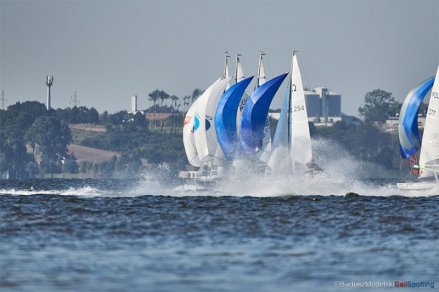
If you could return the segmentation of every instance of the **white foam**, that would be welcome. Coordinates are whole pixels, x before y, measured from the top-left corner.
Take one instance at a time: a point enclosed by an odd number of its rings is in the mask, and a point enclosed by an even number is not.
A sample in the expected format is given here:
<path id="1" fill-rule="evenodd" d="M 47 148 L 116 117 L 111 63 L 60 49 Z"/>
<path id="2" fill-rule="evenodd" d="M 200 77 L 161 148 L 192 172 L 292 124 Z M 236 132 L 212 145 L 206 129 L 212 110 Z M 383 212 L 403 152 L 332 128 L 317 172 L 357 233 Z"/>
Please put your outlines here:
<path id="1" fill-rule="evenodd" d="M 108 196 L 110 193 L 88 186 L 84 186 L 86 187 L 76 188 L 70 188 L 66 190 L 59 192 L 59 195 L 66 196 L 74 196 L 89 197 Z"/>
<path id="2" fill-rule="evenodd" d="M 121 190 L 104 190 L 88 186 L 77 188 L 71 188 L 63 190 L 38 190 L 29 189 L 25 190 L 9 189 L 0 190 L 0 194 L 25 195 L 47 194 L 52 195 L 67 195 L 86 197 L 134 197 L 147 195 L 184 197 L 189 196 L 237 196 L 272 197 L 289 195 L 312 196 L 318 195 L 325 196 L 343 196 L 350 192 L 365 196 L 379 196 L 386 197 L 391 196 L 422 197 L 435 196 L 439 195 L 439 186 L 429 190 L 410 191 L 398 189 L 396 185 L 396 180 L 385 185 L 379 185 L 371 180 L 367 182 L 363 178 L 384 177 L 388 172 L 383 168 L 368 162 L 356 161 L 336 143 L 323 140 L 313 140 L 313 148 L 315 152 L 316 162 L 324 171 L 313 175 L 304 174 L 287 175 L 287 170 L 279 172 L 275 175 L 266 175 L 252 174 L 244 170 L 241 176 L 235 176 L 225 180 L 209 186 L 201 185 L 191 181 L 178 184 L 174 181 L 170 170 L 159 166 L 155 171 L 148 171 L 144 173 L 143 177 L 132 186 Z"/>
<path id="3" fill-rule="evenodd" d="M 53 190 L 35 190 L 32 188 L 30 189 L 0 189 L 0 195 L 11 195 L 20 196 L 35 195 L 46 194 L 50 195 L 54 195 L 59 193 L 59 191 Z"/>

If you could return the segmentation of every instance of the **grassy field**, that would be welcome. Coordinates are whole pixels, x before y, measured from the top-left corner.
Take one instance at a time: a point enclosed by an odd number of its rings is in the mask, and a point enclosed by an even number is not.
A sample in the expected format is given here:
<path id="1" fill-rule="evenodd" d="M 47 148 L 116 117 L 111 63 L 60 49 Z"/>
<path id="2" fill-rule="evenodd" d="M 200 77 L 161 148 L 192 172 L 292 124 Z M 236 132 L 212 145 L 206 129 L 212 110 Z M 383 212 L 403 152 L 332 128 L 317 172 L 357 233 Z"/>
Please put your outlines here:
<path id="1" fill-rule="evenodd" d="M 95 163 L 101 163 L 105 161 L 111 160 L 113 156 L 119 156 L 120 154 L 116 152 L 108 151 L 100 149 L 79 145 L 82 140 L 88 137 L 95 137 L 101 135 L 105 135 L 106 131 L 105 127 L 100 125 L 82 124 L 71 124 L 69 126 L 71 130 L 73 143 L 67 147 L 71 151 L 77 159 L 78 162 L 85 161 L 89 161 Z"/>

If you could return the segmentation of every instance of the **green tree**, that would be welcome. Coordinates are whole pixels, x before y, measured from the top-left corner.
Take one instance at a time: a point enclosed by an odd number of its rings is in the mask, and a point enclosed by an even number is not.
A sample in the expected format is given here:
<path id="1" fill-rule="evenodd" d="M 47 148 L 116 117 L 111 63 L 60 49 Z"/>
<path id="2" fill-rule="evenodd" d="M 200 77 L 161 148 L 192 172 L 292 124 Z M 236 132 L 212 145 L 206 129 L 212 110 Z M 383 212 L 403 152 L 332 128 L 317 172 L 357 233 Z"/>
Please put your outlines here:
<path id="1" fill-rule="evenodd" d="M 61 162 L 67 155 L 67 145 L 71 142 L 72 138 L 70 130 L 67 124 L 61 122 L 56 116 L 43 116 L 37 118 L 33 124 L 28 130 L 26 135 L 28 139 L 32 144 L 37 146 L 39 151 L 41 154 L 41 167 L 44 172 L 52 173 L 61 171 Z"/>
<path id="2" fill-rule="evenodd" d="M 109 116 L 109 120 L 111 124 L 116 125 L 121 125 L 126 122 L 130 119 L 128 112 L 125 110 L 123 110 Z"/>
<path id="3" fill-rule="evenodd" d="M 147 121 L 144 115 L 140 112 L 136 112 L 133 116 L 133 121 L 134 125 L 141 127 L 147 127 Z"/>
<path id="4" fill-rule="evenodd" d="M 100 121 L 103 125 L 107 125 L 109 122 L 109 115 L 107 111 L 104 111 L 100 116 Z"/>
<path id="5" fill-rule="evenodd" d="M 156 104 L 159 99 L 160 101 L 160 113 L 164 112 L 163 111 L 163 104 L 165 100 L 169 99 L 170 95 L 165 92 L 166 91 L 156 89 L 152 92 L 148 94 L 149 98 L 149 100 L 154 102 L 154 111 L 157 112 Z M 161 121 L 160 125 L 162 130 L 163 130 L 163 119 L 161 119 Z M 154 121 L 154 126 L 155 128 L 156 124 Z"/>
<path id="6" fill-rule="evenodd" d="M 63 164 L 63 172 L 74 173 L 78 173 L 79 171 L 79 167 L 75 159 L 73 158 L 65 158 Z"/>
<path id="7" fill-rule="evenodd" d="M 194 89 L 191 96 L 191 103 L 193 103 L 203 92 L 202 90 L 197 88 L 198 89 Z"/>
<path id="8" fill-rule="evenodd" d="M 391 93 L 380 89 L 376 89 L 372 91 L 367 93 L 366 92 L 364 106 L 358 109 L 360 115 L 364 116 L 366 122 L 374 122 L 372 121 L 384 122 L 389 116 L 393 115 L 398 112 L 398 108 L 399 104 L 395 100 Z"/>
<path id="9" fill-rule="evenodd" d="M 171 127 L 171 132 L 174 132 L 174 129 L 177 123 L 176 114 L 180 106 L 179 102 L 179 98 L 177 96 L 173 95 L 171 97 L 170 95 L 170 100 L 171 100 L 173 104 L 172 105 L 174 115 L 172 116 Z"/>

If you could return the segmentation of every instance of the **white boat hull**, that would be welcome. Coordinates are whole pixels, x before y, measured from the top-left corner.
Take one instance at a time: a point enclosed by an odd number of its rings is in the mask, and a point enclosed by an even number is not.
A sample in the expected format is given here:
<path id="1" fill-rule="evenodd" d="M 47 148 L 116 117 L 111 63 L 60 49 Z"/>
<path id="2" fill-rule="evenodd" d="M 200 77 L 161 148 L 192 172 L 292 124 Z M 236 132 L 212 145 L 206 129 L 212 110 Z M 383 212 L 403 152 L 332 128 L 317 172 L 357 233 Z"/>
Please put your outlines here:
<path id="1" fill-rule="evenodd" d="M 435 182 L 410 182 L 406 183 L 397 183 L 397 187 L 402 190 L 427 190 L 432 189 L 436 187 L 439 187 L 439 183 Z"/>

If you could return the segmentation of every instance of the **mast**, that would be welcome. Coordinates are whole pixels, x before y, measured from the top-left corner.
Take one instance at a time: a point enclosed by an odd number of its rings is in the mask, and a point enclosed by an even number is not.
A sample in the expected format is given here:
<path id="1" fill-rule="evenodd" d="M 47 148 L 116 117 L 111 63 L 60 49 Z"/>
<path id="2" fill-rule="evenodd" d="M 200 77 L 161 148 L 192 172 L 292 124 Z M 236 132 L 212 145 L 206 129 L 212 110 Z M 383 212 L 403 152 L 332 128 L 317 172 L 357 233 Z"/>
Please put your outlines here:
<path id="1" fill-rule="evenodd" d="M 225 60 L 224 77 L 225 79 L 229 79 L 230 76 L 229 71 L 228 64 L 228 60 L 230 57 L 229 53 L 228 52 L 227 50 L 225 53 L 226 54 L 225 56 Z M 230 87 L 230 82 L 226 84 L 228 85 L 226 86 L 225 91 L 229 89 Z"/>
<path id="2" fill-rule="evenodd" d="M 293 60 L 296 52 L 297 51 L 293 50 L 292 57 L 290 75 L 289 90 L 288 109 L 288 116 L 287 120 L 288 120 L 287 126 L 288 132 L 288 148 L 290 154 L 291 148 L 291 118 L 292 110 L 291 103 L 292 99 L 293 81 Z"/>
<path id="3" fill-rule="evenodd" d="M 238 58 L 242 55 L 238 54 L 237 54 L 236 58 L 236 62 L 235 77 L 235 81 L 237 84 L 238 80 L 238 68 L 240 63 L 240 59 Z"/>
<path id="4" fill-rule="evenodd" d="M 263 52 L 261 52 L 260 55 L 258 69 L 258 74 L 257 87 L 261 86 L 264 82 L 265 83 L 266 76 L 265 75 L 265 71 L 263 65 L 263 56 L 265 56 L 265 53 Z"/>
<path id="5" fill-rule="evenodd" d="M 225 62 L 224 77 L 227 79 L 229 76 L 228 61 L 228 60 L 230 57 L 229 52 L 227 51 L 224 53 L 226 54 L 225 57 Z"/>
<path id="6" fill-rule="evenodd" d="M 237 54 L 236 61 L 236 66 L 235 79 L 236 84 L 245 78 L 243 70 L 240 62 L 240 58 L 241 54 Z"/>

